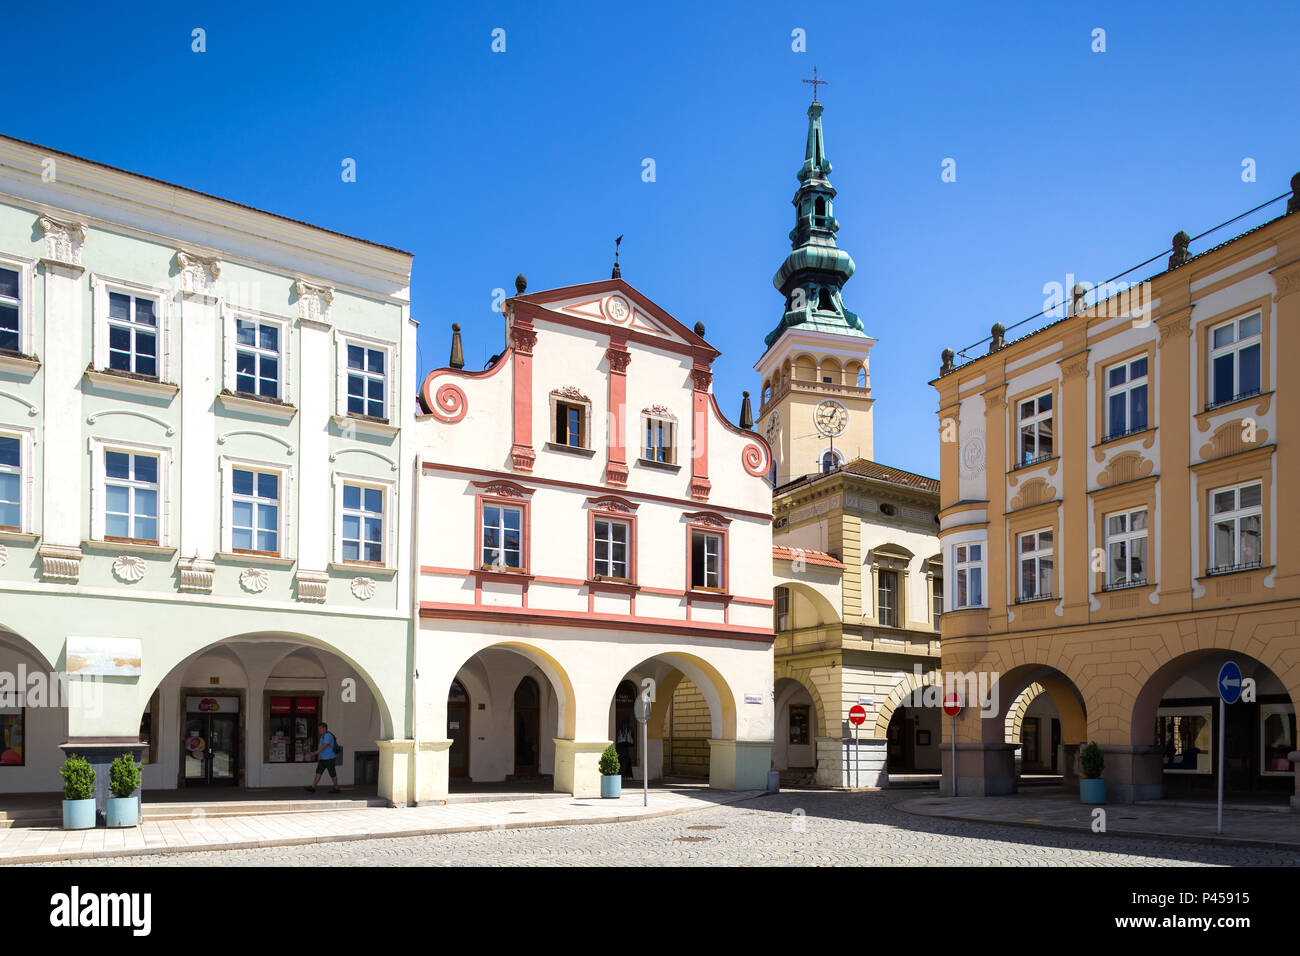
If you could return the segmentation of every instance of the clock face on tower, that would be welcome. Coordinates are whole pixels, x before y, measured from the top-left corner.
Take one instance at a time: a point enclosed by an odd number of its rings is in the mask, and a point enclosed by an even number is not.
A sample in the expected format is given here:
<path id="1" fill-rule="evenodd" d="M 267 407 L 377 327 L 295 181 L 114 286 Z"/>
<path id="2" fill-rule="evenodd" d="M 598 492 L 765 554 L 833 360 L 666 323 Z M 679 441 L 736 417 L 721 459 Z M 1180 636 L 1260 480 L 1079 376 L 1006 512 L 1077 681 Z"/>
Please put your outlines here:
<path id="1" fill-rule="evenodd" d="M 774 445 L 780 428 L 780 414 L 779 410 L 774 410 L 769 417 L 766 425 L 765 434 L 769 445 Z"/>
<path id="2" fill-rule="evenodd" d="M 827 399 L 817 405 L 814 411 L 814 422 L 818 430 L 822 435 L 833 438 L 842 434 L 848 423 L 848 410 L 840 402 Z"/>

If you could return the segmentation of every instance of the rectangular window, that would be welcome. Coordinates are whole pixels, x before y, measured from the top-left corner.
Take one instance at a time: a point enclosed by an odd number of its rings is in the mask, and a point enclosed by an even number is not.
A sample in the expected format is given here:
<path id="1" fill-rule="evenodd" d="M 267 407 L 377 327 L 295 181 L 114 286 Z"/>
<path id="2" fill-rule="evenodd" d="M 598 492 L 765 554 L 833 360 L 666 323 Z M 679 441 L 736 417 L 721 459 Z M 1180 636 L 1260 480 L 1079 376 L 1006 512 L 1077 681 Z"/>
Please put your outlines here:
<path id="1" fill-rule="evenodd" d="M 1267 776 L 1291 776 L 1293 771 L 1287 755 L 1296 750 L 1297 730 L 1296 716 L 1292 705 L 1274 704 L 1265 704 L 1260 706 L 1260 746 L 1261 750 L 1260 773 Z"/>
<path id="2" fill-rule="evenodd" d="M 382 349 L 353 344 L 348 344 L 346 348 L 347 366 L 347 409 L 349 415 L 359 415 L 386 420 L 386 381 L 387 353 Z"/>
<path id="3" fill-rule="evenodd" d="M 1143 356 L 1109 368 L 1106 373 L 1107 431 L 1107 439 L 1145 430 L 1148 425 L 1148 358 Z"/>
<path id="4" fill-rule="evenodd" d="M 21 352 L 21 331 L 20 327 L 21 307 L 21 274 L 18 270 L 0 267 L 0 351 L 17 354 Z"/>
<path id="5" fill-rule="evenodd" d="M 277 473 L 234 468 L 232 472 L 231 506 L 232 550 L 236 552 L 250 552 L 279 555 L 279 545 L 281 476 Z"/>
<path id="6" fill-rule="evenodd" d="M 1053 454 L 1053 430 L 1052 393 L 1047 393 L 1018 403 L 1018 415 L 1020 438 L 1018 465 L 1023 466 L 1050 458 Z"/>
<path id="7" fill-rule="evenodd" d="M 235 357 L 236 361 L 235 392 L 279 400 L 281 396 L 280 371 L 282 362 L 281 349 L 281 330 L 278 324 L 237 317 Z"/>
<path id="8" fill-rule="evenodd" d="M 108 365 L 109 369 L 155 378 L 159 378 L 158 361 L 159 331 L 155 299 L 130 294 L 110 291 L 108 295 Z"/>
<path id="9" fill-rule="evenodd" d="M 626 522 L 616 521 L 598 518 L 594 520 L 594 539 L 593 543 L 594 563 L 593 573 L 597 578 L 630 579 L 629 570 L 628 549 L 630 528 Z"/>
<path id="10" fill-rule="evenodd" d="M 982 574 L 983 570 L 982 545 L 955 545 L 953 563 L 956 580 L 956 593 L 954 597 L 954 609 L 983 606 L 984 602 Z"/>
<path id="11" fill-rule="evenodd" d="M 24 697 L 22 693 L 0 694 L 0 767 L 25 765 L 25 724 Z"/>
<path id="12" fill-rule="evenodd" d="M 563 402 L 556 402 L 555 443 L 576 448 L 586 448 L 584 437 L 584 406 Z"/>
<path id="13" fill-rule="evenodd" d="M 1106 516 L 1106 542 L 1107 566 L 1105 588 L 1122 588 L 1147 584 L 1148 530 L 1148 513 L 1146 508 Z"/>
<path id="14" fill-rule="evenodd" d="M 310 762 L 316 759 L 309 756 L 318 746 L 316 734 L 321 712 L 321 698 L 317 696 L 270 696 L 267 717 L 268 744 L 267 749 L 267 763 Z"/>
<path id="15" fill-rule="evenodd" d="M 490 568 L 494 567 L 522 569 L 523 539 L 523 512 L 521 508 L 485 503 L 482 508 L 482 565 Z"/>
<path id="16" fill-rule="evenodd" d="M 877 570 L 877 621 L 882 626 L 893 627 L 897 626 L 897 595 L 898 581 L 897 572 L 882 570 Z"/>
<path id="17" fill-rule="evenodd" d="M 1222 324 L 1210 330 L 1209 352 L 1210 408 L 1261 392 L 1262 313 L 1257 313 Z"/>
<path id="18" fill-rule="evenodd" d="M 1209 574 L 1262 566 L 1262 483 L 1254 482 L 1234 487 L 1215 490 L 1210 493 L 1211 550 Z"/>
<path id="19" fill-rule="evenodd" d="M 385 558 L 385 491 L 381 488 L 345 483 L 343 487 L 342 516 L 342 558 L 344 562 L 383 565 Z"/>
<path id="20" fill-rule="evenodd" d="M 942 577 L 937 575 L 932 577 L 932 614 L 933 622 L 937 625 L 943 612 L 944 598 L 944 581 Z"/>
<path id="21" fill-rule="evenodd" d="M 675 423 L 670 420 L 645 417 L 645 436 L 643 456 L 646 460 L 671 464 L 675 463 Z"/>
<path id="22" fill-rule="evenodd" d="M 1043 530 L 1018 536 L 1018 559 L 1020 571 L 1020 601 L 1030 601 L 1051 598 L 1053 594 L 1054 580 L 1053 545 L 1053 531 Z"/>
<path id="23" fill-rule="evenodd" d="M 0 434 L 0 529 L 14 531 L 22 531 L 22 439 L 14 435 Z"/>
<path id="24" fill-rule="evenodd" d="M 1162 768 L 1165 773 L 1196 774 L 1212 774 L 1213 742 L 1211 711 L 1210 707 L 1180 707 L 1176 708 L 1160 708 L 1157 713 L 1156 730 L 1156 743 L 1163 753 Z"/>
<path id="25" fill-rule="evenodd" d="M 127 541 L 154 544 L 159 544 L 159 456 L 122 451 L 104 450 L 105 480 L 105 536 L 106 540 Z"/>
<path id="26" fill-rule="evenodd" d="M 790 589 L 786 587 L 776 587 L 774 591 L 774 630 L 779 633 L 788 630 L 790 626 Z"/>
<path id="27" fill-rule="evenodd" d="M 722 556 L 722 539 L 720 535 L 694 531 L 691 535 L 691 588 L 722 590 L 721 564 Z"/>

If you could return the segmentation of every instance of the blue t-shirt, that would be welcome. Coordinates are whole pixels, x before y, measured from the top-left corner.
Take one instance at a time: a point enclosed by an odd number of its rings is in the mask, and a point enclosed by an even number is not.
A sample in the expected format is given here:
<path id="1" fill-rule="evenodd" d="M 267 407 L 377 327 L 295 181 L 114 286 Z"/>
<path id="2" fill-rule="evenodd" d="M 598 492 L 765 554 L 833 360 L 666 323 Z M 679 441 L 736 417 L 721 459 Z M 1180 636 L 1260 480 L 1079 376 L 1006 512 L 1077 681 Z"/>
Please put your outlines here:
<path id="1" fill-rule="evenodd" d="M 336 757 L 335 745 L 336 741 L 332 732 L 326 731 L 322 737 L 321 742 L 324 747 L 320 753 L 320 759 L 328 760 Z"/>

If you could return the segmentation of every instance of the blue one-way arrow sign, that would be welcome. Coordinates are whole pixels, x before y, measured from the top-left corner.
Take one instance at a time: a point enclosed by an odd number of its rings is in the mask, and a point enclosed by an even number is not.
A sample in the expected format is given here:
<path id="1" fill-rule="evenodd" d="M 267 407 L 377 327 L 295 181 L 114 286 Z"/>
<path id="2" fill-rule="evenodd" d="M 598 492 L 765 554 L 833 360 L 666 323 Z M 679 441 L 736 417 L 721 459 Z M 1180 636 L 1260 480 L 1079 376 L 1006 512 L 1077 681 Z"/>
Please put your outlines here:
<path id="1" fill-rule="evenodd" d="M 1223 701 L 1228 704 L 1236 703 L 1241 696 L 1242 684 L 1242 675 L 1239 667 L 1234 661 L 1227 661 L 1222 666 L 1218 674 L 1218 690 Z"/>

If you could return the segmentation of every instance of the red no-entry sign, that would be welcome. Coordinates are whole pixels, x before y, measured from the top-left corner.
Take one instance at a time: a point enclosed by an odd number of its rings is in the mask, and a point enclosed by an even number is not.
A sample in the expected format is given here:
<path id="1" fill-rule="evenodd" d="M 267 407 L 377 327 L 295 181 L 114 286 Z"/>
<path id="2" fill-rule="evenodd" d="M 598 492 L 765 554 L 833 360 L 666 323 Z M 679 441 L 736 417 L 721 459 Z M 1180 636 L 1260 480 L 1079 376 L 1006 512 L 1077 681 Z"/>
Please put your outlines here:
<path id="1" fill-rule="evenodd" d="M 864 707 L 860 705 L 854 705 L 849 712 L 849 721 L 856 726 L 864 723 L 866 719 L 866 711 Z"/>
<path id="2" fill-rule="evenodd" d="M 948 692 L 943 699 L 943 711 L 947 716 L 954 717 L 958 715 L 962 708 L 962 702 L 959 694 L 955 692 Z"/>

